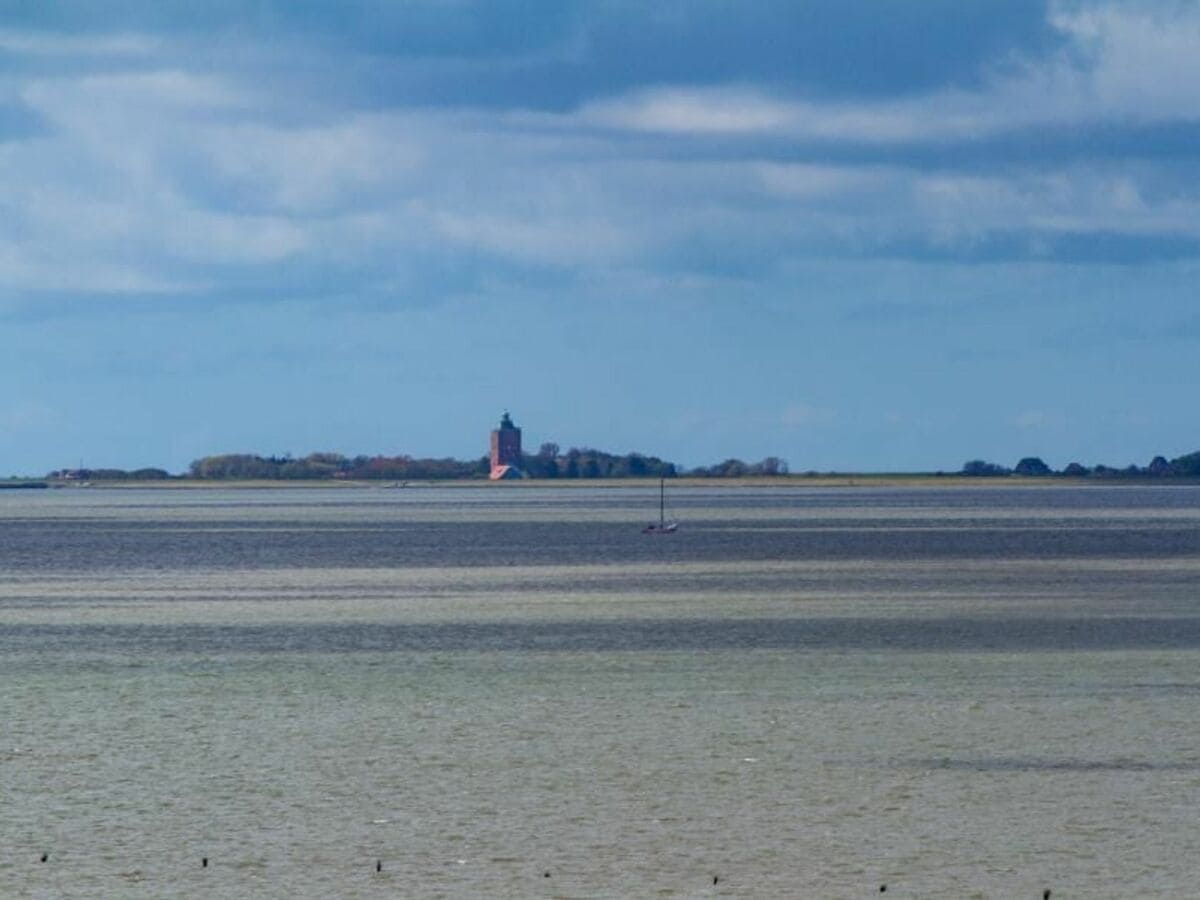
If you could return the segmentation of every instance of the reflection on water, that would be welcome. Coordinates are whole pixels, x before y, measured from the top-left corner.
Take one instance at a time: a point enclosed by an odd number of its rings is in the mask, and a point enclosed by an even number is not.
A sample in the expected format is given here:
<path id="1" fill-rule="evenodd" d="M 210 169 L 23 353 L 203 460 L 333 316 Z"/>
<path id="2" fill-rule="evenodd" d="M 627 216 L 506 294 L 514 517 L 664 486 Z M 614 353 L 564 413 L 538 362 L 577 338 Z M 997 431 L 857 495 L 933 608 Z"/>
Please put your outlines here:
<path id="1" fill-rule="evenodd" d="M 942 490 L 674 489 L 671 502 L 684 527 L 669 539 L 640 536 L 655 494 L 633 488 L 504 489 L 3 492 L 0 501 L 0 784 L 4 797 L 0 894 L 5 897 L 386 896 L 867 896 L 879 886 L 898 896 L 1040 896 L 1189 895 L 1199 788 L 1200 488 Z"/>

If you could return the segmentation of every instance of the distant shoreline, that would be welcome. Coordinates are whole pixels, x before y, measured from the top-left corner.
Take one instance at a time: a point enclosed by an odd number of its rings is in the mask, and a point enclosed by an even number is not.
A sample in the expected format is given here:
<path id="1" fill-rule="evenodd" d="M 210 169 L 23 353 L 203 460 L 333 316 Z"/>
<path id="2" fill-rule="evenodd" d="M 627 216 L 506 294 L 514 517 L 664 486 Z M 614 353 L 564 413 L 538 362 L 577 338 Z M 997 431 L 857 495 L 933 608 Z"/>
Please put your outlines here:
<path id="1" fill-rule="evenodd" d="M 76 481 L 15 479 L 4 487 L 15 489 L 48 488 L 52 490 L 126 490 L 137 489 L 170 490 L 306 490 L 319 489 L 398 491 L 438 488 L 517 490 L 548 488 L 569 490 L 583 488 L 646 488 L 658 481 L 654 478 L 534 479 L 495 481 L 480 479 L 412 480 L 403 483 L 376 480 L 322 479 L 173 479 L 144 480 L 103 479 L 84 483 Z M 1007 487 L 1033 488 L 1063 486 L 1087 487 L 1189 485 L 1200 484 L 1200 480 L 1191 478 L 1122 478 L 1104 479 L 1064 476 L 1018 476 L 984 477 L 959 475 L 904 474 L 806 475 L 794 474 L 783 476 L 746 476 L 733 478 L 679 477 L 668 479 L 670 486 L 677 488 L 712 487 L 749 489 L 759 487 L 796 488 L 880 488 L 895 487 L 1000 489 Z"/>

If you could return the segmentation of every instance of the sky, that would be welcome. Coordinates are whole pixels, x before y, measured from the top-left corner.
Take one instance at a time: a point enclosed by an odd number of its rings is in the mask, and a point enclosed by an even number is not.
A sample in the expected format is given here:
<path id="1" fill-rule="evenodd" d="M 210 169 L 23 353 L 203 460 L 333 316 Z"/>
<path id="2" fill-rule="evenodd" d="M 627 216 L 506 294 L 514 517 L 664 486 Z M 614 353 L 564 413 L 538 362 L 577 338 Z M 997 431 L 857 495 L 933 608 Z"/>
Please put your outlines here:
<path id="1" fill-rule="evenodd" d="M 895 0 L 336 0 L 0 0 L 0 474 L 38 475 L 61 467 L 162 467 L 177 473 L 201 456 L 225 452 L 480 457 L 504 409 L 522 426 L 527 450 L 544 443 L 655 454 L 686 466 L 779 455 L 796 471 L 956 471 L 968 459 L 1123 465 L 1200 449 L 1196 395 L 1200 332 L 1200 6 L 1194 3 Z"/>

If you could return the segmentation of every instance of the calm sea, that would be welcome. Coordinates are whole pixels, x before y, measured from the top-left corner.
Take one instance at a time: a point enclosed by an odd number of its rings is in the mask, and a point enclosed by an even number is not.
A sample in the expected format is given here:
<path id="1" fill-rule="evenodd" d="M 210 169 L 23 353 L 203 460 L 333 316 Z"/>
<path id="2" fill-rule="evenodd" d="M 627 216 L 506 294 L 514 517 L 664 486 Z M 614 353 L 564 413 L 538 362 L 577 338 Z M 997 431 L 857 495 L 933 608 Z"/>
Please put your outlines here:
<path id="1" fill-rule="evenodd" d="M 639 528 L 658 514 L 657 488 L 515 487 L 197 491 L 92 489 L 0 493 L 0 897 L 871 897 L 997 897 L 1200 896 L 1200 487 L 916 489 L 678 488 L 668 494 L 680 532 L 646 537 Z"/>

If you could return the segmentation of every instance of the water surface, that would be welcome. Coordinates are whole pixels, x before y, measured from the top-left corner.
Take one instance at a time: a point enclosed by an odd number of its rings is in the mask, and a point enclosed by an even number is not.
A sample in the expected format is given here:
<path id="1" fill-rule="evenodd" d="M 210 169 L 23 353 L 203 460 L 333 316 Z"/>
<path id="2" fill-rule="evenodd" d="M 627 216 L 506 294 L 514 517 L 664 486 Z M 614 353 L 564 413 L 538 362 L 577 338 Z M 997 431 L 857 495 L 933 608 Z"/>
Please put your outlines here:
<path id="1" fill-rule="evenodd" d="M 871 896 L 982 896 L 1181 896 L 1191 893 L 1195 809 L 1200 798 L 1200 606 L 1200 488 L 895 489 L 679 488 L 669 493 L 681 532 L 647 538 L 638 529 L 658 511 L 653 489 L 524 487 L 198 491 L 66 490 L 0 494 L 0 787 L 4 795 L 0 895 L 18 897 L 346 896 L 676 897 Z"/>

